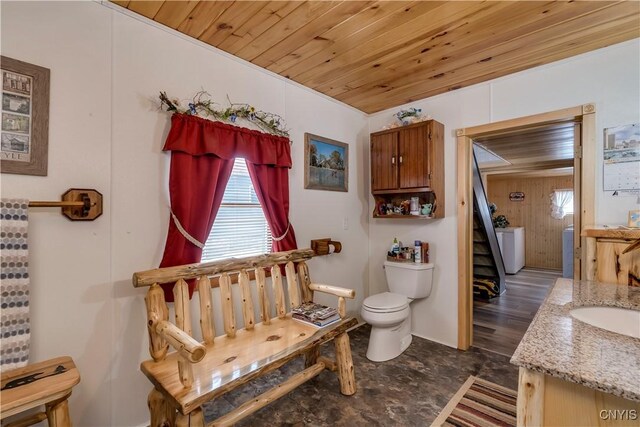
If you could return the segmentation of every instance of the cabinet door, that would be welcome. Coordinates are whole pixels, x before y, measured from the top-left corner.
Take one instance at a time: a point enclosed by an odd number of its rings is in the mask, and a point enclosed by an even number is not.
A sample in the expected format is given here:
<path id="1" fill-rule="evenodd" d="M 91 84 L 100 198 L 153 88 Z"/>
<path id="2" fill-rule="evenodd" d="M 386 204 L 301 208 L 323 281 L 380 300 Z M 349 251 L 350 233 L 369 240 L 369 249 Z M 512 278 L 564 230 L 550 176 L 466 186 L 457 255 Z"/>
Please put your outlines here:
<path id="1" fill-rule="evenodd" d="M 430 148 L 429 127 L 426 123 L 424 126 L 413 127 L 406 129 L 401 129 L 399 133 L 399 151 L 398 155 L 399 169 L 399 188 L 406 188 L 430 187 Z"/>
<path id="2" fill-rule="evenodd" d="M 371 170 L 372 190 L 385 190 L 398 188 L 398 175 L 397 168 L 398 164 L 397 157 L 397 150 L 398 132 L 392 132 L 384 134 L 371 136 Z"/>
<path id="3" fill-rule="evenodd" d="M 626 242 L 604 241 L 598 240 L 596 246 L 596 267 L 597 275 L 596 280 L 607 283 L 615 283 L 630 286 L 640 286 L 640 251 L 633 251 L 626 254 L 621 254 L 631 242 Z"/>

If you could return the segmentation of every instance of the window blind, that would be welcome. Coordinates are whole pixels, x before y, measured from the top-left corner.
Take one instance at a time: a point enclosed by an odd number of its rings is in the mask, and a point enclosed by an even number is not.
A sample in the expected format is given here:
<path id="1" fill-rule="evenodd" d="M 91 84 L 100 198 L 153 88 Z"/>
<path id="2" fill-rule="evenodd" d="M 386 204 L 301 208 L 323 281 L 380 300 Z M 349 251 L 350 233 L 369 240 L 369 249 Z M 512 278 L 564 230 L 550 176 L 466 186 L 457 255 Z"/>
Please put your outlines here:
<path id="1" fill-rule="evenodd" d="M 212 261 L 232 257 L 250 256 L 270 252 L 272 245 L 271 233 L 250 179 L 244 158 L 236 158 L 232 174 L 225 190 L 223 200 L 203 250 L 201 262 Z"/>

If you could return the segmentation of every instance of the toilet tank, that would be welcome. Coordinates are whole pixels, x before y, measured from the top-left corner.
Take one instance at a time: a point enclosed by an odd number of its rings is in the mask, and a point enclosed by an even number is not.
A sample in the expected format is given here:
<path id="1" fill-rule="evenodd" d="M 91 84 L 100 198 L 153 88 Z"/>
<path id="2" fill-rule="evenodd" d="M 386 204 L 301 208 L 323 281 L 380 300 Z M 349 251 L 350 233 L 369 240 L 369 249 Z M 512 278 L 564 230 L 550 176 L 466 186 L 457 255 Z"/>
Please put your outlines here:
<path id="1" fill-rule="evenodd" d="M 393 293 L 401 294 L 413 299 L 428 297 L 431 293 L 433 278 L 433 271 L 434 265 L 430 263 L 405 263 L 386 261 L 384 264 L 385 273 L 389 290 Z"/>

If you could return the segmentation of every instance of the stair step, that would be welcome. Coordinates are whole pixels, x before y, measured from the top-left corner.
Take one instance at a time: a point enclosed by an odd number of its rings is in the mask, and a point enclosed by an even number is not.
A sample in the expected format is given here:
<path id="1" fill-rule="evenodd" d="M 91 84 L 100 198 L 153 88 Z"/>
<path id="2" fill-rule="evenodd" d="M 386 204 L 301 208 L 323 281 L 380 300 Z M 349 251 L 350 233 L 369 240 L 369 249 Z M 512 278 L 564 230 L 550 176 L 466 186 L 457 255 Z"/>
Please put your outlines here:
<path id="1" fill-rule="evenodd" d="M 474 256 L 478 255 L 485 256 L 490 256 L 492 255 L 490 251 L 483 247 L 484 248 L 479 248 L 474 245 L 473 254 Z"/>
<path id="2" fill-rule="evenodd" d="M 485 244 L 487 242 L 478 242 L 473 244 L 473 254 L 476 255 L 491 255 L 491 251 L 489 245 Z"/>
<path id="3" fill-rule="evenodd" d="M 479 260 L 478 260 L 474 258 L 473 262 L 474 268 L 475 266 L 482 267 L 488 267 L 494 269 L 495 269 L 495 264 L 493 261 Z"/>
<path id="4" fill-rule="evenodd" d="M 473 261 L 473 266 L 486 267 L 490 268 L 494 270 L 496 269 L 496 265 L 493 261 L 492 259 L 488 258 L 482 259 L 478 259 L 474 258 Z"/>
<path id="5" fill-rule="evenodd" d="M 476 240 L 481 241 L 485 241 L 486 239 L 485 234 L 479 230 L 474 230 L 473 235 L 473 239 Z"/>
<path id="6" fill-rule="evenodd" d="M 497 277 L 497 273 L 495 269 L 483 266 L 475 266 L 474 264 L 473 272 L 474 276 L 478 275 L 482 276 L 493 277 Z"/>

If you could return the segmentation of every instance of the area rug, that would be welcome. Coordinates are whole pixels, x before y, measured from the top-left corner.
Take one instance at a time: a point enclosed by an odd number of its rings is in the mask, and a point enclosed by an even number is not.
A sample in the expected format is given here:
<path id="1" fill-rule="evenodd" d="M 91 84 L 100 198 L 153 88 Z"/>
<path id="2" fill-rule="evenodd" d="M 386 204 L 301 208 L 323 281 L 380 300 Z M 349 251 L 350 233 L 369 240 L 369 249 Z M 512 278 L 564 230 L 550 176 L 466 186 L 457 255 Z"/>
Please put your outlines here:
<path id="1" fill-rule="evenodd" d="M 472 427 L 516 426 L 516 404 L 517 392 L 488 381 L 473 376 L 469 378 L 452 398 L 433 423 L 432 427 L 441 426 Z"/>

